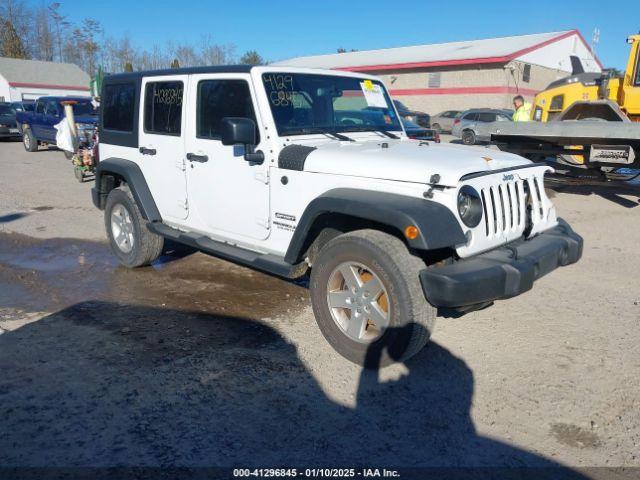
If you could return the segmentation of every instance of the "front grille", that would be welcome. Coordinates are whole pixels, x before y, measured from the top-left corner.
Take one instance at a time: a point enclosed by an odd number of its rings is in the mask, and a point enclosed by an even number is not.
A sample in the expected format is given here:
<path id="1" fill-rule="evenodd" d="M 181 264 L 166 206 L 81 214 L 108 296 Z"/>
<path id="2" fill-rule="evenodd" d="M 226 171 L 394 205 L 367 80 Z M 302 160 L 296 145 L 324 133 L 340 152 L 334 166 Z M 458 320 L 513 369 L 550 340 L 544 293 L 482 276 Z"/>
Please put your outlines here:
<path id="1" fill-rule="evenodd" d="M 484 221 L 485 233 L 488 238 L 507 235 L 531 229 L 534 225 L 546 220 L 545 215 L 543 194 L 544 190 L 541 178 L 537 176 L 531 176 L 524 179 L 519 179 L 485 187 L 480 190 L 484 211 Z"/>
<path id="2" fill-rule="evenodd" d="M 506 232 L 521 230 L 525 221 L 525 207 L 524 182 L 520 180 L 517 181 L 494 185 L 481 189 L 481 196 L 484 208 L 484 223 L 486 236 L 490 238 L 496 236 L 501 235 Z"/>
<path id="3" fill-rule="evenodd" d="M 463 179 L 464 183 L 472 186 L 479 192 L 483 207 L 483 220 L 473 231 L 467 244 L 456 248 L 458 254 L 463 258 L 498 247 L 521 238 L 529 238 L 557 224 L 555 210 L 544 189 L 544 174 L 551 169 L 545 165 L 532 165 L 498 172 L 472 175 L 472 178 Z"/>

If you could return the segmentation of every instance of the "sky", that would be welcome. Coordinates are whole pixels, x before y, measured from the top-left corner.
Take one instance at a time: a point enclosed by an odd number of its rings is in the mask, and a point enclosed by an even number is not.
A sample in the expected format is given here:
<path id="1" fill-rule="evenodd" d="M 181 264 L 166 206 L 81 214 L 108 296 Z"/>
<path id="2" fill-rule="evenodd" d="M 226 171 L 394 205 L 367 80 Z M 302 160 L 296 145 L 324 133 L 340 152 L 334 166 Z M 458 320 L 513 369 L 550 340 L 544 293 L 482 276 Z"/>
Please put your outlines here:
<path id="1" fill-rule="evenodd" d="M 167 1 L 163 0 L 59 0 L 68 18 L 76 22 L 87 16 L 98 19 L 104 27 L 107 35 L 117 37 L 127 33 L 137 47 L 149 48 L 155 45 L 164 46 L 166 42 L 199 44 L 204 35 L 211 35 L 216 43 L 235 44 L 237 55 L 254 48 L 267 60 L 274 61 L 305 55 L 333 53 L 339 48 L 363 50 L 566 30 L 578 28 L 589 42 L 595 27 L 601 31 L 596 53 L 606 67 L 625 68 L 628 54 L 627 35 L 640 32 L 640 0 L 625 1 L 626 11 L 620 6 L 607 9 L 607 2 L 586 0 L 540 0 L 535 2 L 443 0 L 439 1 L 415 0 L 396 2 L 372 0 L 269 1 L 247 0 L 224 1 L 210 0 Z"/>

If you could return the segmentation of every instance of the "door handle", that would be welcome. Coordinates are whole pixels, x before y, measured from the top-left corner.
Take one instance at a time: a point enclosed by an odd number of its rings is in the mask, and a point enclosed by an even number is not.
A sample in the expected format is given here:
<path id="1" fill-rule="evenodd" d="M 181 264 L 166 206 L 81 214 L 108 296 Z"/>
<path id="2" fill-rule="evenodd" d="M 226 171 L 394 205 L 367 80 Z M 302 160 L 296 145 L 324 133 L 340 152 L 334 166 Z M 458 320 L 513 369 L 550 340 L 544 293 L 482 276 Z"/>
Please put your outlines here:
<path id="1" fill-rule="evenodd" d="M 139 150 L 140 153 L 144 155 L 156 155 L 157 152 L 156 149 L 143 147 L 140 147 Z"/>
<path id="2" fill-rule="evenodd" d="M 208 156 L 206 155 L 200 155 L 192 153 L 187 153 L 186 156 L 187 160 L 194 162 L 196 162 L 203 163 L 208 162 Z"/>

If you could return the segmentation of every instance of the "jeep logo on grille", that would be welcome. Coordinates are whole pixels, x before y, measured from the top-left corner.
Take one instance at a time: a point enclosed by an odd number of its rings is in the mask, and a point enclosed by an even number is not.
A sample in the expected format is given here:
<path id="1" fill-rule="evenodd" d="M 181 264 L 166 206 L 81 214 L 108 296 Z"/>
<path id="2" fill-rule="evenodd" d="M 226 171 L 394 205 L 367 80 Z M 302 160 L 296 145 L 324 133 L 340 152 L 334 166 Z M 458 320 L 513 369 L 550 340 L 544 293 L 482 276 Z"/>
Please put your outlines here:
<path id="1" fill-rule="evenodd" d="M 514 180 L 514 175 L 512 174 L 504 174 L 503 177 L 503 181 L 510 181 Z"/>

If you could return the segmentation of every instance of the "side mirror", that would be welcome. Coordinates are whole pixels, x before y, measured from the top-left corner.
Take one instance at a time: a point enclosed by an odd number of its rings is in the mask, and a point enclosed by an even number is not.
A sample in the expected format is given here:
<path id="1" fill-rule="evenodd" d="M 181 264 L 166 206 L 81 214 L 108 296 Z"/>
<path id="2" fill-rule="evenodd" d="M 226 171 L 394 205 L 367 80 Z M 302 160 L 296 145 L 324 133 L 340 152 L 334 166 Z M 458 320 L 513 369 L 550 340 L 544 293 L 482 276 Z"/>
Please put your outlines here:
<path id="1" fill-rule="evenodd" d="M 255 146 L 257 142 L 257 128 L 255 122 L 249 118 L 233 117 L 224 117 L 221 122 L 221 141 L 223 145 L 243 145 L 245 149 L 244 159 L 249 162 L 260 164 L 264 162 L 264 153 L 261 151 L 255 151 Z"/>

